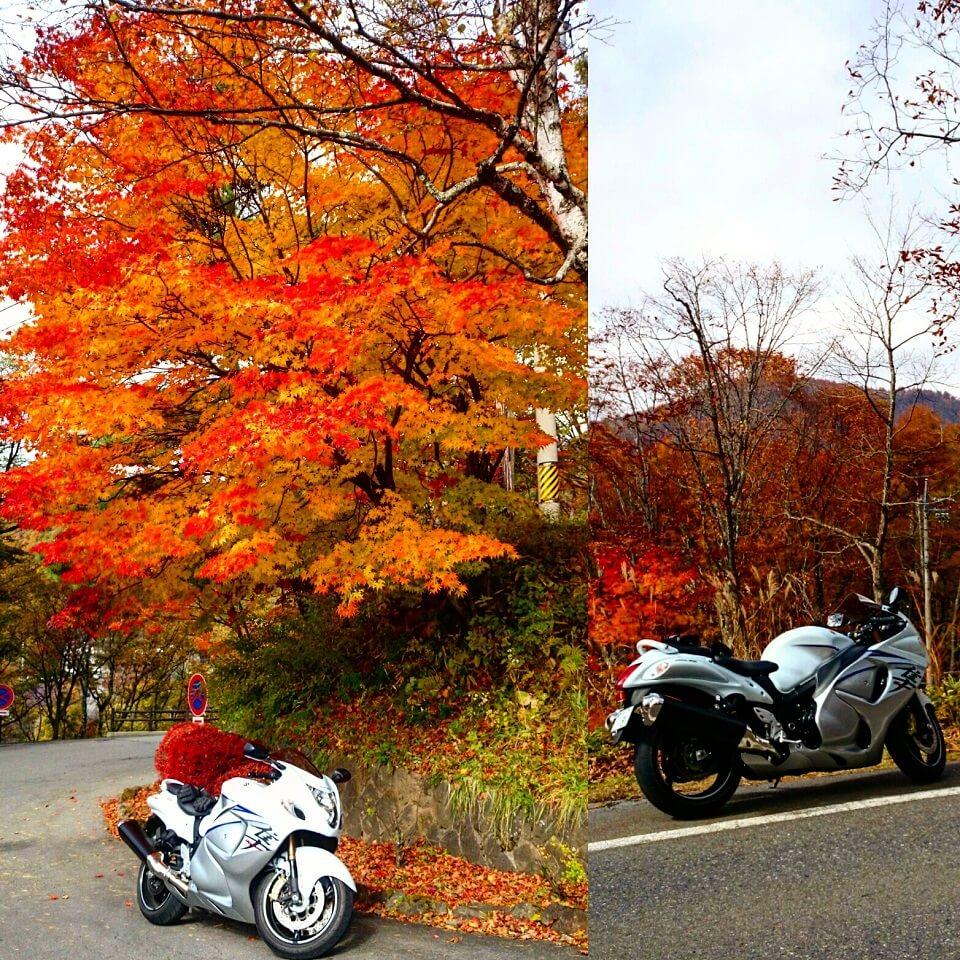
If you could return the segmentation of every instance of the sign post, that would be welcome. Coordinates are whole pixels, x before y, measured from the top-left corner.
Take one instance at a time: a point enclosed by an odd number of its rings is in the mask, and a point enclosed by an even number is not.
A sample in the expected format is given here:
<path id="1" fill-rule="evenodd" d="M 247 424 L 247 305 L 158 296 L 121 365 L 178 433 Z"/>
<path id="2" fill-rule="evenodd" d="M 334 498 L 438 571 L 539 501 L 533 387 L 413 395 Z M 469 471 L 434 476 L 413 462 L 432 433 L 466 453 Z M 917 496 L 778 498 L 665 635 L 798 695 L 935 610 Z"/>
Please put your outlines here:
<path id="1" fill-rule="evenodd" d="M 0 684 L 0 742 L 2 742 L 2 720 L 9 716 L 12 705 L 15 699 L 15 693 L 12 687 L 7 684 Z"/>
<path id="2" fill-rule="evenodd" d="M 188 706 L 194 723 L 204 723 L 204 717 L 207 707 L 208 699 L 206 683 L 201 673 L 195 673 L 190 678 L 187 685 L 187 694 Z"/>

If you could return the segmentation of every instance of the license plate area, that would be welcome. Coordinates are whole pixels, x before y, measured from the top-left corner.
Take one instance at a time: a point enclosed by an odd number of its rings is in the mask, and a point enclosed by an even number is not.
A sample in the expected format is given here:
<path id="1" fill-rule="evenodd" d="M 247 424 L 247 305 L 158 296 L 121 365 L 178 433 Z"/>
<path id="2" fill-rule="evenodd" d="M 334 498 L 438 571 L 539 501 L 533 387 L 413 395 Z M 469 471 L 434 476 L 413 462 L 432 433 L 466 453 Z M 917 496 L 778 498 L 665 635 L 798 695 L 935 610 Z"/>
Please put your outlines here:
<path id="1" fill-rule="evenodd" d="M 635 708 L 632 705 L 619 711 L 612 724 L 610 730 L 611 734 L 615 735 L 623 731 L 629 722 Z"/>

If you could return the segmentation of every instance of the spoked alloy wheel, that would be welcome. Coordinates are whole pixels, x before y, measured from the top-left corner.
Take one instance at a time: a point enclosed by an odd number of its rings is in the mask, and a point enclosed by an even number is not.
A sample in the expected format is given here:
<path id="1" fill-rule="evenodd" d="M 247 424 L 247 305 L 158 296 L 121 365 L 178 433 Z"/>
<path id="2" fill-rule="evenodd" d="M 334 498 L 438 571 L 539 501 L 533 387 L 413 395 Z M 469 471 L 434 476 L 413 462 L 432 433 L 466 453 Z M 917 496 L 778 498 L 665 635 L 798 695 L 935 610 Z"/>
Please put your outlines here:
<path id="1" fill-rule="evenodd" d="M 903 773 L 916 783 L 931 783 L 941 779 L 945 768 L 946 751 L 943 733 L 932 707 L 926 708 L 915 696 L 894 720 L 887 734 L 886 745 L 890 755 Z"/>
<path id="2" fill-rule="evenodd" d="M 682 819 L 708 816 L 721 808 L 735 791 L 741 779 L 741 765 L 737 750 L 724 750 L 706 739 L 690 733 L 654 729 L 650 737 L 638 745 L 635 761 L 635 773 L 644 796 L 660 810 L 676 818 Z"/>
<path id="3" fill-rule="evenodd" d="M 261 936 L 271 949 L 279 956 L 304 960 L 321 957 L 330 951 L 344 935 L 352 917 L 354 892 L 339 880 L 331 877 L 322 877 L 310 893 L 306 907 L 298 911 L 294 906 L 286 876 L 282 873 L 268 873 L 260 880 L 254 894 L 254 907 L 257 928 Z"/>

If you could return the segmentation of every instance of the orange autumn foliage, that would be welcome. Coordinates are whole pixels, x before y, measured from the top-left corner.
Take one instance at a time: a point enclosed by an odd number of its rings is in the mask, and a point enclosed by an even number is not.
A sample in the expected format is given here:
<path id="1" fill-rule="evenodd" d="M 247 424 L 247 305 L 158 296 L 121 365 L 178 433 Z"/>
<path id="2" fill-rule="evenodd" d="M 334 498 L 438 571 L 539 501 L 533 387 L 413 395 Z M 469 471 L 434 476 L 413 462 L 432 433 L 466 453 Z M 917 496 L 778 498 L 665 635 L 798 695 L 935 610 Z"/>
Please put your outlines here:
<path id="1" fill-rule="evenodd" d="M 504 200 L 472 192 L 434 219 L 434 202 L 399 163 L 372 164 L 364 154 L 269 125 L 254 130 L 221 122 L 224 114 L 254 110 L 263 90 L 215 71 L 223 56 L 244 57 L 249 40 L 220 33 L 215 51 L 176 35 L 158 49 L 146 18 L 93 16 L 63 31 L 45 33 L 24 68 L 104 103 L 134 102 L 147 91 L 181 111 L 169 116 L 122 112 L 96 120 L 60 119 L 12 133 L 26 156 L 1 197 L 7 232 L 0 246 L 0 285 L 7 295 L 30 305 L 33 317 L 4 344 L 13 369 L 2 391 L 11 433 L 32 451 L 32 460 L 3 478 L 3 515 L 39 537 L 38 551 L 76 590 L 70 616 L 118 628 L 158 615 L 212 614 L 228 620 L 267 613 L 281 600 L 308 591 L 336 593 L 348 614 L 370 593 L 393 586 L 458 592 L 462 565 L 512 553 L 510 547 L 454 506 L 450 487 L 484 485 L 494 495 L 505 448 L 540 446 L 533 409 L 579 410 L 584 406 L 584 290 L 574 281 L 547 293 L 482 244 L 491 236 L 529 262 L 552 260 L 545 233 Z M 392 105 L 382 83 L 353 77 L 311 59 L 271 63 L 263 83 L 275 91 L 296 80 L 298 96 L 326 104 L 366 98 L 372 109 L 343 118 L 344 126 L 370 124 L 383 144 L 401 146 L 433 177 L 467 173 L 490 148 L 492 134 L 481 125 L 439 120 L 419 104 Z M 501 71 L 450 71 L 449 83 L 479 109 L 504 110 L 513 95 Z M 569 108 L 571 155 L 583 154 L 582 118 Z M 134 73 L 115 58 L 118 35 L 141 67 Z"/>
<path id="2" fill-rule="evenodd" d="M 847 385 L 814 380 L 799 390 L 759 449 L 738 502 L 741 535 L 737 559 L 741 570 L 747 636 L 746 655 L 757 656 L 772 636 L 799 623 L 821 621 L 851 591 L 870 592 L 870 580 L 855 538 L 868 539 L 876 522 L 878 477 L 883 467 L 883 430 L 862 390 Z M 593 525 L 597 574 L 591 586 L 591 636 L 598 659 L 624 661 L 637 637 L 689 630 L 708 640 L 720 639 L 715 601 L 721 585 L 719 539 L 698 493 L 698 481 L 705 475 L 708 489 L 720 489 L 712 461 L 696 464 L 666 435 L 656 434 L 658 417 L 684 415 L 673 405 L 666 411 L 650 411 L 651 433 L 638 443 L 614 419 L 594 427 L 590 441 L 595 489 Z M 960 473 L 960 426 L 942 422 L 928 407 L 905 405 L 896 428 L 892 493 L 891 546 L 885 559 L 884 577 L 919 599 L 918 556 L 915 501 L 928 478 L 932 496 L 954 489 Z M 932 560 L 938 573 L 933 608 L 949 617 L 960 550 L 957 524 L 951 520 L 932 529 Z M 695 366 L 690 360 L 681 366 L 686 377 Z M 710 449 L 705 427 L 703 449 Z M 677 387 L 682 409 L 683 388 Z"/>

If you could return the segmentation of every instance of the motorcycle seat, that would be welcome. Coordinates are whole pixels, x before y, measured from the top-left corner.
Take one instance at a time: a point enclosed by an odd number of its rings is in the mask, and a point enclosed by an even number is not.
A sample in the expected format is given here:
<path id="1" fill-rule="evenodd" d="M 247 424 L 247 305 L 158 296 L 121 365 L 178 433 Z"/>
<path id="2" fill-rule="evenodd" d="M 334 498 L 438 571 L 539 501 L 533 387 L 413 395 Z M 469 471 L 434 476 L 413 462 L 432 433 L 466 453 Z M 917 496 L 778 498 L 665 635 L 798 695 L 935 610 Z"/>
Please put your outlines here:
<path id="1" fill-rule="evenodd" d="M 742 676 L 750 678 L 765 678 L 780 668 L 776 662 L 761 660 L 757 661 L 736 659 L 732 657 L 725 656 L 715 659 L 718 664 Z"/>
<path id="2" fill-rule="evenodd" d="M 205 816 L 217 802 L 215 798 L 203 789 L 189 784 L 175 783 L 167 783 L 167 790 L 177 797 L 179 808 L 190 816 L 199 817 Z"/>

